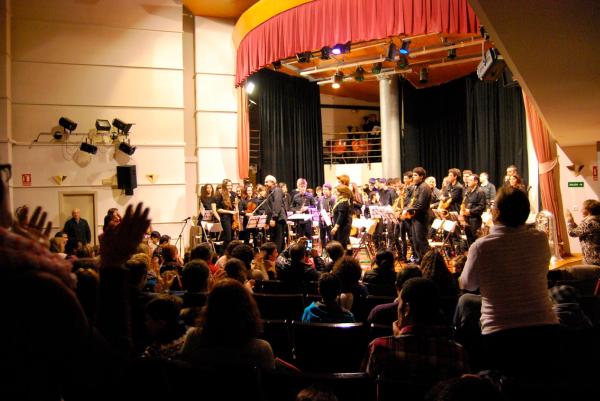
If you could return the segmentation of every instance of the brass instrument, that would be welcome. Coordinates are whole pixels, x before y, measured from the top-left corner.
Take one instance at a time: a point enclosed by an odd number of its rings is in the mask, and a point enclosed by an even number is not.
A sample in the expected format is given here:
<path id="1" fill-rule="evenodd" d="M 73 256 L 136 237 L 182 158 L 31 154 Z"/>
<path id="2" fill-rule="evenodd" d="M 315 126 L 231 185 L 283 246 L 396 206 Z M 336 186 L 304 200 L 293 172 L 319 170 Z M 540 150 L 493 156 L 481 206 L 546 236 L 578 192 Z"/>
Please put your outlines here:
<path id="1" fill-rule="evenodd" d="M 414 210 L 408 210 L 413 207 L 416 200 L 417 194 L 417 189 L 416 187 L 413 191 L 412 195 L 407 208 L 403 208 L 402 211 L 401 219 L 404 220 L 409 220 L 413 217 L 415 213 Z"/>

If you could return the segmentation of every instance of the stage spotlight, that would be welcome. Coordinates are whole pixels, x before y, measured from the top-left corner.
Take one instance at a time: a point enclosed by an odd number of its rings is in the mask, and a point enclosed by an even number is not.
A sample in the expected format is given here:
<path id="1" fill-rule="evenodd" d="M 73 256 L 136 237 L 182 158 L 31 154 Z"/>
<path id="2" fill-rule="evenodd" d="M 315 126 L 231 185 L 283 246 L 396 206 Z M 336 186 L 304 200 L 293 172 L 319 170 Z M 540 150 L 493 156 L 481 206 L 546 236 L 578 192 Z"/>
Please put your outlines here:
<path id="1" fill-rule="evenodd" d="M 308 51 L 306 52 L 297 53 L 296 58 L 297 56 L 297 61 L 300 63 L 309 63 L 312 57 L 312 53 L 309 51 Z"/>
<path id="2" fill-rule="evenodd" d="M 92 143 L 88 143 L 86 138 L 86 140 L 85 141 L 81 143 L 80 148 L 81 151 L 84 152 L 91 154 L 96 154 L 98 150 L 97 146 L 93 145 Z"/>
<path id="3" fill-rule="evenodd" d="M 124 134 L 128 134 L 133 124 L 134 123 L 126 123 L 121 120 L 117 118 L 116 118 L 114 119 L 113 120 L 112 125 L 120 132 Z"/>
<path id="4" fill-rule="evenodd" d="M 250 95 L 254 92 L 255 88 L 255 84 L 251 81 L 248 81 L 245 86 L 246 93 Z"/>
<path id="5" fill-rule="evenodd" d="M 388 49 L 385 60 L 388 61 L 393 61 L 395 58 L 396 51 L 397 49 L 395 44 L 393 43 L 395 42 L 391 42 L 388 48 Z"/>
<path id="6" fill-rule="evenodd" d="M 447 58 L 450 60 L 451 60 L 455 59 L 457 55 L 456 50 L 455 48 L 448 50 Z"/>
<path id="7" fill-rule="evenodd" d="M 419 78 L 419 82 L 423 84 L 428 82 L 428 69 L 426 68 L 422 68 L 420 71 Z"/>
<path id="8" fill-rule="evenodd" d="M 121 142 L 118 148 L 121 151 L 126 154 L 130 156 L 134 154 L 136 150 L 136 148 L 135 146 L 131 146 L 129 142 Z"/>
<path id="9" fill-rule="evenodd" d="M 65 117 L 61 117 L 59 120 L 59 125 L 69 132 L 69 133 L 75 130 L 77 126 L 77 123 Z"/>
<path id="10" fill-rule="evenodd" d="M 397 67 L 400 69 L 405 69 L 407 68 L 409 64 L 406 56 L 405 55 L 401 55 L 399 58 L 399 60 L 397 62 Z"/>
<path id="11" fill-rule="evenodd" d="M 351 42 L 349 41 L 344 44 L 337 44 L 332 48 L 331 53 L 337 55 L 348 53 L 350 52 L 351 48 Z"/>
<path id="12" fill-rule="evenodd" d="M 342 72 L 338 71 L 333 77 L 332 80 L 333 78 L 332 88 L 337 89 L 339 89 L 344 78 L 344 76 Z"/>
<path id="13" fill-rule="evenodd" d="M 281 61 L 279 60 L 272 62 L 272 65 L 275 70 L 279 70 L 280 69 L 282 65 L 281 66 Z"/>
<path id="14" fill-rule="evenodd" d="M 60 126 L 55 126 L 57 127 L 53 127 L 52 131 L 52 135 L 55 140 L 57 140 L 57 141 L 62 139 L 65 133 L 65 129 L 64 128 Z"/>
<path id="15" fill-rule="evenodd" d="M 109 121 L 108 120 L 98 119 L 97 118 L 95 125 L 97 131 L 110 131 L 111 129 L 111 125 Z"/>
<path id="16" fill-rule="evenodd" d="M 411 42 L 409 39 L 405 39 L 402 41 L 402 45 L 399 51 L 400 54 L 404 55 L 408 55 L 410 52 L 409 46 Z"/>
<path id="17" fill-rule="evenodd" d="M 355 81 L 360 82 L 364 81 L 364 75 L 365 71 L 364 70 L 360 65 L 356 70 L 354 74 L 354 77 Z"/>
<path id="18" fill-rule="evenodd" d="M 325 46 L 321 48 L 320 53 L 321 53 L 320 58 L 322 60 L 326 60 L 330 59 L 330 54 L 332 51 L 332 50 L 329 46 Z"/>
<path id="19" fill-rule="evenodd" d="M 374 64 L 371 71 L 373 75 L 374 74 L 380 74 L 382 69 L 382 64 L 383 63 L 379 62 L 375 64 Z"/>

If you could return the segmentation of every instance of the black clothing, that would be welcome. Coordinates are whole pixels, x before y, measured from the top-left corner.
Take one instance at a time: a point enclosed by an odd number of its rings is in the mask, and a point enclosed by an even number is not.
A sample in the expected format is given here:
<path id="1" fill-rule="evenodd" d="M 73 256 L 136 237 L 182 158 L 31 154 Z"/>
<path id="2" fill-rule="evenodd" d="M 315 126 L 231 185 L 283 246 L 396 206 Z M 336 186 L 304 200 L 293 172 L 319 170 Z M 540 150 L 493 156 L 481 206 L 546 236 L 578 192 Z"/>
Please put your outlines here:
<path id="1" fill-rule="evenodd" d="M 267 201 L 265 205 L 268 215 L 268 221 L 274 221 L 276 226 L 271 228 L 271 240 L 277 244 L 278 252 L 282 252 L 284 248 L 285 233 L 287 228 L 287 210 L 285 202 L 285 195 L 280 187 L 274 187 L 270 193 Z"/>
<path id="2" fill-rule="evenodd" d="M 411 199 L 411 207 L 408 209 L 414 213 L 411 219 L 411 229 L 413 245 L 413 253 L 419 262 L 429 249 L 429 245 L 427 239 L 427 234 L 429 231 L 430 213 L 432 213 L 430 208 L 431 200 L 431 188 L 424 182 L 422 182 L 415 187 Z"/>
<path id="3" fill-rule="evenodd" d="M 469 245 L 472 244 L 475 240 L 477 236 L 477 231 L 481 228 L 482 220 L 481 216 L 486 207 L 486 197 L 484 191 L 478 187 L 472 191 L 468 188 L 464 198 L 464 207 L 469 210 L 469 216 L 464 216 L 467 223 L 465 231 Z"/>
<path id="4" fill-rule="evenodd" d="M 452 198 L 452 202 L 448 208 L 448 211 L 460 212 L 460 206 L 462 202 L 463 198 L 463 193 L 464 189 L 462 185 L 458 182 L 453 185 L 449 184 L 443 192 L 443 196 L 445 201 L 450 197 Z"/>
<path id="5" fill-rule="evenodd" d="M 442 194 L 442 192 L 441 190 L 437 188 L 433 188 L 432 190 L 432 194 L 431 207 L 433 208 L 437 208 L 439 205 Z"/>
<path id="6" fill-rule="evenodd" d="M 301 209 L 304 207 L 315 207 L 316 203 L 315 199 L 312 194 L 306 192 L 302 195 L 300 192 L 296 192 L 293 196 L 291 206 L 291 210 L 296 213 L 307 214 L 308 210 L 302 212 Z M 295 231 L 298 236 L 304 236 L 310 239 L 312 236 L 312 218 L 306 221 L 298 220 L 295 221 Z"/>
<path id="7" fill-rule="evenodd" d="M 233 215 L 228 213 L 219 213 L 220 219 L 223 230 L 221 234 L 221 239 L 223 242 L 223 249 L 225 249 L 227 245 L 233 238 L 233 232 L 232 227 L 233 219 Z M 217 210 L 221 209 L 226 210 L 234 210 L 235 194 L 231 192 L 229 195 L 230 197 L 230 206 L 227 206 L 221 193 L 220 192 L 214 197 L 214 202 Z"/>
<path id="8" fill-rule="evenodd" d="M 397 196 L 395 192 L 392 188 L 387 188 L 389 189 L 379 189 L 380 203 L 383 207 L 384 206 L 392 205 L 394 201 Z"/>
<path id="9" fill-rule="evenodd" d="M 332 224 L 335 226 L 339 226 L 334 236 L 334 240 L 340 242 L 345 250 L 349 242 L 350 233 L 352 222 L 352 210 L 351 201 L 350 200 L 344 201 L 338 203 L 333 209 Z"/>
<path id="10" fill-rule="evenodd" d="M 216 203 L 215 198 L 214 196 L 210 196 L 203 198 L 201 196 L 200 200 L 200 204 L 206 211 L 210 211 L 211 209 L 211 205 L 212 203 Z"/>
<path id="11" fill-rule="evenodd" d="M 496 189 L 494 185 L 494 184 L 487 182 L 489 183 L 485 186 L 480 186 L 481 190 L 484 192 L 486 199 L 486 206 L 489 207 L 491 206 L 491 202 L 495 200 L 496 193 Z"/>
<path id="12" fill-rule="evenodd" d="M 65 225 L 62 231 L 68 235 L 68 243 L 74 247 L 79 240 L 83 245 L 88 245 L 91 241 L 91 233 L 89 225 L 86 220 L 81 218 L 77 222 L 74 218 L 70 218 L 65 224 Z"/>
<path id="13" fill-rule="evenodd" d="M 319 230 L 321 245 L 323 249 L 326 245 L 332 238 L 331 233 L 331 226 L 327 226 L 324 222 L 322 218 L 320 218 L 319 226 Z M 317 206 L 320 211 L 325 210 L 326 212 L 330 212 L 335 204 L 335 198 L 332 196 L 328 197 L 322 196 L 317 199 Z"/>

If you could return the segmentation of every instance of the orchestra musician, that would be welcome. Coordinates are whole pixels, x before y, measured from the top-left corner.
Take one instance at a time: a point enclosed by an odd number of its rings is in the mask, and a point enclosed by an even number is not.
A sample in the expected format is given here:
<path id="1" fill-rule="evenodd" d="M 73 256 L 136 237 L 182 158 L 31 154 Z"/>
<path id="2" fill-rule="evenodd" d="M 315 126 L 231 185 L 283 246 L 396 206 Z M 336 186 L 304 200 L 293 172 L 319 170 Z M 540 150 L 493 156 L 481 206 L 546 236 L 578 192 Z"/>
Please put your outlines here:
<path id="1" fill-rule="evenodd" d="M 466 224 L 465 230 L 467 239 L 469 245 L 473 243 L 478 236 L 478 231 L 481 227 L 482 223 L 482 214 L 486 208 L 486 197 L 484 192 L 480 187 L 479 175 L 471 174 L 467 180 L 467 184 L 468 186 L 461 207 L 461 214 L 464 216 Z"/>
<path id="2" fill-rule="evenodd" d="M 297 188 L 293 196 L 291 204 L 291 209 L 294 213 L 303 214 L 309 213 L 309 207 L 316 207 L 316 203 L 315 199 L 311 193 L 307 192 L 307 181 L 303 178 L 299 178 L 297 181 Z M 312 218 L 305 221 L 299 220 L 295 221 L 295 230 L 298 238 L 303 237 L 312 238 Z"/>
<path id="3" fill-rule="evenodd" d="M 426 178 L 425 182 L 429 185 L 432 191 L 432 198 L 430 207 L 433 209 L 437 209 L 439 206 L 440 200 L 442 195 L 442 191 L 436 187 L 436 181 L 435 177 L 431 176 Z"/>
<path id="4" fill-rule="evenodd" d="M 440 200 L 440 204 L 439 208 L 444 210 L 456 212 L 460 212 L 460 207 L 463 197 L 463 186 L 458 182 L 458 178 L 461 174 L 460 170 L 456 168 L 451 168 L 448 172 L 448 183 L 445 188 Z"/>
<path id="5" fill-rule="evenodd" d="M 410 240 L 412 246 L 412 235 L 410 227 L 410 222 L 406 220 L 402 220 L 399 230 L 400 230 L 399 234 L 401 243 L 401 248 L 400 261 L 407 261 L 408 244 Z M 400 204 L 399 209 L 402 210 L 409 204 L 414 188 L 413 184 L 412 171 L 408 171 L 403 174 L 403 188 L 400 197 L 402 198 L 399 200 Z"/>
<path id="6" fill-rule="evenodd" d="M 249 244 L 250 238 L 252 237 L 254 244 L 254 248 L 258 247 L 257 233 L 257 229 L 246 229 L 249 218 L 253 213 L 256 208 L 257 204 L 254 203 L 255 195 L 253 186 L 249 183 L 242 188 L 240 198 L 238 205 L 238 210 L 242 218 L 240 222 L 241 226 L 238 235 L 238 239 L 244 241 L 245 244 Z"/>
<path id="7" fill-rule="evenodd" d="M 421 259 L 429 249 L 429 245 L 427 239 L 427 235 L 429 231 L 430 214 L 432 213 L 430 208 L 431 200 L 431 189 L 429 185 L 424 182 L 426 175 L 425 169 L 421 167 L 417 167 L 413 169 L 413 183 L 414 187 L 410 202 L 406 211 L 413 215 L 410 219 L 413 245 L 413 252 L 416 258 L 416 263 L 420 263 Z"/>
<path id="8" fill-rule="evenodd" d="M 235 206 L 236 199 L 236 193 L 232 191 L 232 182 L 228 179 L 224 179 L 217 194 L 213 200 L 211 207 L 213 214 L 218 221 L 220 221 L 223 230 L 221 234 L 221 238 L 223 242 L 223 248 L 225 249 L 233 237 L 233 227 L 234 215 L 238 215 L 238 211 Z"/>
<path id="9" fill-rule="evenodd" d="M 205 210 L 211 210 L 211 206 L 213 202 L 214 204 L 214 199 L 215 195 L 213 186 L 210 184 L 206 184 L 201 187 L 200 196 L 200 210 L 204 209 Z"/>
<path id="10" fill-rule="evenodd" d="M 268 211 L 268 220 L 271 231 L 271 239 L 277 246 L 278 252 L 282 252 L 284 249 L 284 242 L 287 226 L 287 211 L 285 201 L 285 195 L 282 189 L 277 185 L 277 181 L 275 177 L 271 175 L 267 175 L 264 180 L 265 186 L 268 191 L 268 197 L 266 210 Z"/>
<path id="11" fill-rule="evenodd" d="M 324 211 L 330 214 L 335 204 L 335 198 L 332 194 L 332 185 L 329 183 L 325 183 L 322 187 L 323 195 L 317 199 L 317 206 L 320 211 Z M 321 217 L 319 225 L 320 230 L 320 239 L 323 250 L 331 238 L 331 226 L 326 225 Z"/>
<path id="12" fill-rule="evenodd" d="M 345 250 L 350 242 L 350 233 L 352 222 L 352 193 L 348 186 L 344 185 L 338 185 L 336 188 L 336 200 L 332 209 L 333 217 L 332 222 L 333 226 L 331 232 L 333 239 L 341 243 Z"/>
<path id="13" fill-rule="evenodd" d="M 486 198 L 486 208 L 490 208 L 496 196 L 496 189 L 495 185 L 489 182 L 489 177 L 487 172 L 481 172 L 479 176 L 480 180 L 480 188 L 484 191 Z"/>

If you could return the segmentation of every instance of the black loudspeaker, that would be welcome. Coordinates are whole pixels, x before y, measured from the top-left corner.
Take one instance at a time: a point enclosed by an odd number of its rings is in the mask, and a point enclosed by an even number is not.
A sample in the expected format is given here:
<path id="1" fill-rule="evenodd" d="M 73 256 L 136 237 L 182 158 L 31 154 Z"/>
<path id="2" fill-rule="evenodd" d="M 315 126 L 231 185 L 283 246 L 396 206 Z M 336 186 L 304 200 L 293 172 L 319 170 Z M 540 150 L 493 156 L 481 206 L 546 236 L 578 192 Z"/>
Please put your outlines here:
<path id="1" fill-rule="evenodd" d="M 133 195 L 133 189 L 137 187 L 137 182 L 136 165 L 126 165 L 124 166 L 117 166 L 117 178 L 118 188 L 125 190 L 125 195 Z"/>

